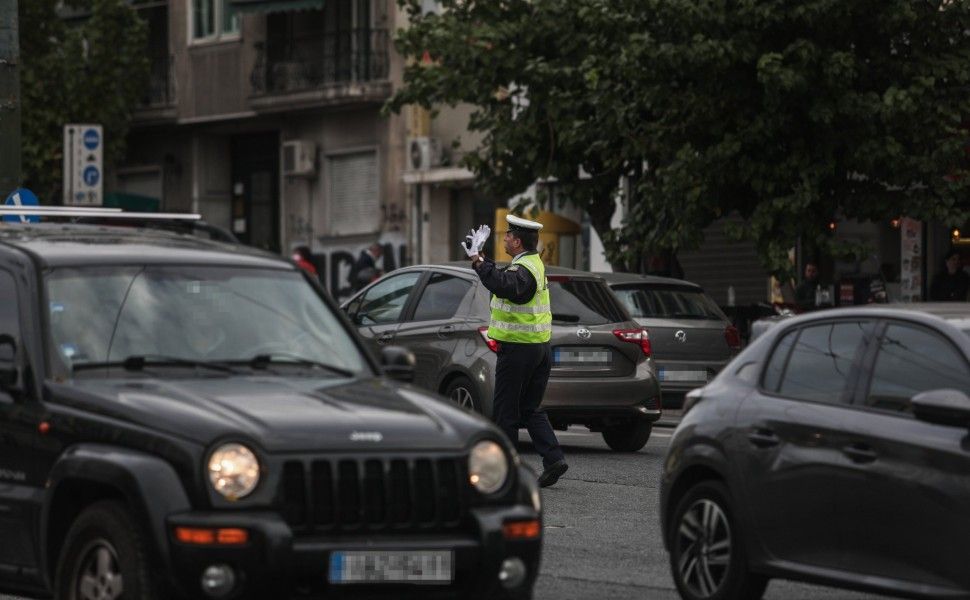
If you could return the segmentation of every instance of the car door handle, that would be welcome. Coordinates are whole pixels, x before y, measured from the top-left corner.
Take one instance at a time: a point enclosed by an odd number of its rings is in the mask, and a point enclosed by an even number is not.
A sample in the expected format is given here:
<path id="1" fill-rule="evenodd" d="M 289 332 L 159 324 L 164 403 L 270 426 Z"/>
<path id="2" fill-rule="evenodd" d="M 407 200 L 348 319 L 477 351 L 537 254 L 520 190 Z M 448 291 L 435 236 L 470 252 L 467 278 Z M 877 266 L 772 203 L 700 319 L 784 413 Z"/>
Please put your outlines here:
<path id="1" fill-rule="evenodd" d="M 380 334 L 377 338 L 377 344 L 385 344 L 391 341 L 394 337 L 392 333 L 388 332 L 385 332 Z"/>
<path id="2" fill-rule="evenodd" d="M 437 331 L 438 335 L 444 337 L 449 336 L 455 332 L 455 327 L 453 324 L 441 326 Z"/>
<path id="3" fill-rule="evenodd" d="M 842 452 L 854 462 L 861 463 L 867 463 L 874 462 L 878 456 L 876 452 L 868 445 L 859 443 L 855 443 L 844 447 Z"/>
<path id="4" fill-rule="evenodd" d="M 759 448 L 764 448 L 773 447 L 779 445 L 780 440 L 774 432 L 768 429 L 755 429 L 748 433 L 748 438 L 751 444 Z"/>

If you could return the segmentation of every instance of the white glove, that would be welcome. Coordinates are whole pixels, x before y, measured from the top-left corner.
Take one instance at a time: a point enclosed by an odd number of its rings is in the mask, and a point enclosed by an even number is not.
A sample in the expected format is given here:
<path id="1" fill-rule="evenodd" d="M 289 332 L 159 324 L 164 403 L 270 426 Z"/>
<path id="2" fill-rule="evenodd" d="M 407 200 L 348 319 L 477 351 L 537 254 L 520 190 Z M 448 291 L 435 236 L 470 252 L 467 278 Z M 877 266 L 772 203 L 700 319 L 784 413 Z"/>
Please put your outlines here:
<path id="1" fill-rule="evenodd" d="M 476 244 L 476 234 L 475 230 L 470 230 L 469 235 L 465 235 L 465 241 L 459 244 L 469 258 L 473 257 L 479 253 L 479 249 Z"/>
<path id="2" fill-rule="evenodd" d="M 475 241 L 475 245 L 476 249 L 480 252 L 489 236 L 491 232 L 489 225 L 481 225 L 473 234 L 473 240 Z"/>

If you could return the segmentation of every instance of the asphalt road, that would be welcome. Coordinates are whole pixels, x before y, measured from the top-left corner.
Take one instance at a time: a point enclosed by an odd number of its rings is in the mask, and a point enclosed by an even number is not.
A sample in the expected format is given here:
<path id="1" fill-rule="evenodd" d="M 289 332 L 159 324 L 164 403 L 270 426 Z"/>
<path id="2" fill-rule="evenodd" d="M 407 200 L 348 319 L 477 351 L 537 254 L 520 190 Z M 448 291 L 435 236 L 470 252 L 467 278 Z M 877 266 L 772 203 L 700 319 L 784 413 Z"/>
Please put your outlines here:
<path id="1" fill-rule="evenodd" d="M 668 570 L 668 558 L 661 541 L 658 517 L 658 491 L 662 460 L 673 429 L 656 427 L 647 447 L 635 454 L 621 454 L 610 451 L 599 434 L 591 434 L 583 428 L 575 427 L 566 432 L 558 432 L 570 466 L 569 470 L 555 486 L 544 489 L 545 539 L 542 566 L 535 592 L 535 600 L 586 600 L 593 598 L 616 600 L 674 600 L 679 598 Z M 875 600 L 884 597 L 774 580 L 769 585 L 765 598 L 771 600 Z M 524 459 L 537 468 L 542 464 L 522 432 L 519 447 Z"/>

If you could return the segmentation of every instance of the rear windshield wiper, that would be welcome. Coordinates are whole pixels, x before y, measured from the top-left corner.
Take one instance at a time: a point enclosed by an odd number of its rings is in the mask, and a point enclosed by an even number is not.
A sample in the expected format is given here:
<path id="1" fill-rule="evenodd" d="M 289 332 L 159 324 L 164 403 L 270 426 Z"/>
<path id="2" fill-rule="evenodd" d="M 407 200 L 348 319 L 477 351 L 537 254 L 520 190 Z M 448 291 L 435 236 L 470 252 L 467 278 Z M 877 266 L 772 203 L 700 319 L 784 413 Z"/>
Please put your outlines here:
<path id="1" fill-rule="evenodd" d="M 157 366 L 179 366 L 208 369 L 220 372 L 239 374 L 232 366 L 219 362 L 196 360 L 164 355 L 132 355 L 121 361 L 88 362 L 72 365 L 73 371 L 102 368 L 122 368 L 128 371 L 143 371 L 146 367 Z"/>
<path id="2" fill-rule="evenodd" d="M 247 363 L 252 369 L 267 369 L 271 364 L 286 365 L 295 365 L 317 369 L 323 369 L 342 376 L 350 378 L 355 376 L 354 372 L 345 368 L 306 358 L 298 355 L 281 352 L 273 352 L 275 353 L 259 354 L 250 359 Z"/>

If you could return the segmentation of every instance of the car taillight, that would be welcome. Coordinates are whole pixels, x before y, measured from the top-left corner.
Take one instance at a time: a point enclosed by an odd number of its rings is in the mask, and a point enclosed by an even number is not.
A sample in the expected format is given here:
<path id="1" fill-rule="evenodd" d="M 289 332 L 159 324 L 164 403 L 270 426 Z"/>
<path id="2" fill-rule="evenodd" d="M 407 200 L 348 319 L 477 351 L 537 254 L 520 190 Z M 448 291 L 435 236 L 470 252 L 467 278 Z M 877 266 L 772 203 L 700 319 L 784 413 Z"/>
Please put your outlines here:
<path id="1" fill-rule="evenodd" d="M 495 340 L 490 338 L 487 333 L 489 327 L 485 326 L 481 326 L 478 330 L 483 339 L 488 347 L 493 353 L 498 351 L 499 342 Z"/>
<path id="2" fill-rule="evenodd" d="M 622 341 L 638 344 L 646 357 L 650 357 L 652 353 L 648 330 L 644 328 L 638 329 L 620 329 L 612 330 L 615 336 Z"/>
<path id="3" fill-rule="evenodd" d="M 723 333 L 728 346 L 732 349 L 741 349 L 741 341 L 738 329 L 732 325 L 728 325 Z"/>

